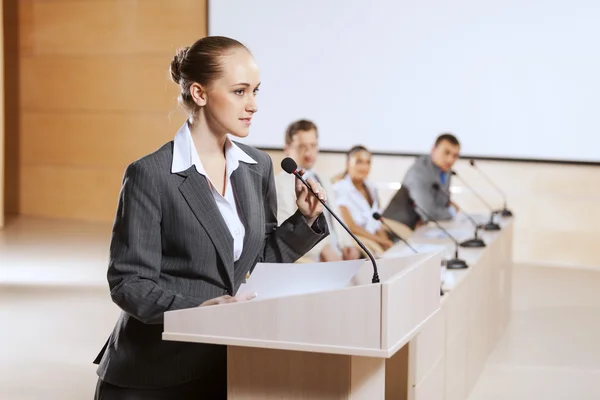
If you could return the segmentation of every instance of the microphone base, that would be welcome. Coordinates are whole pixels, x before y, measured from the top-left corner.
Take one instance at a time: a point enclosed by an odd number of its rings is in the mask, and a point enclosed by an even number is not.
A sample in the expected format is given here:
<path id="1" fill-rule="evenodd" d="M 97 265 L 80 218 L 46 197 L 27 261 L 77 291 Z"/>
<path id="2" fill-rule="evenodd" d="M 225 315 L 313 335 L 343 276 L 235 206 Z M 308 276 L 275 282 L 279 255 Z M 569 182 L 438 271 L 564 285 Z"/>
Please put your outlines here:
<path id="1" fill-rule="evenodd" d="M 496 231 L 501 230 L 501 228 L 498 224 L 491 221 L 485 224 L 481 225 L 480 224 L 480 228 L 487 231 Z"/>
<path id="2" fill-rule="evenodd" d="M 496 213 L 502 216 L 507 218 L 509 217 L 513 217 L 513 212 L 508 209 L 504 208 L 504 209 L 496 211 Z"/>
<path id="3" fill-rule="evenodd" d="M 464 241 L 460 243 L 461 248 L 462 247 L 473 248 L 477 248 L 486 247 L 485 243 L 482 239 L 478 238 L 473 238 Z"/>
<path id="4" fill-rule="evenodd" d="M 456 258 L 454 258 L 446 261 L 446 268 L 449 269 L 462 269 L 469 268 L 467 264 L 464 260 Z"/>

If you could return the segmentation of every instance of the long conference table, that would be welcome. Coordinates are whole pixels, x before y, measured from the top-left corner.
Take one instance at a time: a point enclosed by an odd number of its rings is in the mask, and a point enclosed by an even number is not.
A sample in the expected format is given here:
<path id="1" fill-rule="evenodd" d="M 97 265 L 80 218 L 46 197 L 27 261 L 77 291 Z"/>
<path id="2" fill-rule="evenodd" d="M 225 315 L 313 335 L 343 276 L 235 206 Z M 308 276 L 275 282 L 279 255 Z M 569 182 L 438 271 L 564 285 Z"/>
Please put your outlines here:
<path id="1" fill-rule="evenodd" d="M 363 399 L 457 400 L 467 398 L 483 369 L 484 363 L 506 328 L 510 318 L 512 270 L 512 219 L 500 219 L 501 230 L 479 233 L 488 246 L 481 248 L 460 248 L 458 255 L 470 265 L 467 269 L 445 271 L 440 267 L 443 259 L 453 254 L 455 245 L 434 225 L 421 226 L 407 239 L 420 253 L 415 255 L 400 242 L 377 259 L 381 283 L 371 284 L 372 266 L 364 260 L 350 281 L 339 282 L 323 280 L 316 288 L 298 287 L 298 282 L 311 277 L 317 267 L 324 277 L 334 277 L 334 263 L 281 265 L 271 277 L 266 268 L 250 276 L 248 282 L 267 284 L 271 282 L 282 293 L 248 302 L 173 311 L 165 314 L 164 340 L 220 344 L 228 346 L 228 399 Z M 468 239 L 474 231 L 468 221 L 459 219 L 442 225 L 460 240 Z M 281 279 L 281 269 L 297 277 L 291 282 Z M 441 279 L 446 294 L 440 297 Z"/>
<path id="2" fill-rule="evenodd" d="M 498 231 L 480 231 L 479 236 L 487 243 L 485 248 L 459 248 L 459 257 L 465 260 L 470 267 L 466 269 L 448 270 L 444 272 L 444 294 L 441 298 L 440 310 L 407 345 L 411 360 L 409 374 L 410 387 L 407 399 L 424 400 L 462 400 L 467 398 L 483 369 L 485 361 L 501 337 L 510 319 L 511 311 L 513 257 L 513 218 L 497 220 L 502 229 Z M 434 225 L 430 224 L 416 230 L 408 240 L 418 251 L 443 245 L 446 258 L 452 256 L 456 246 Z M 474 229 L 467 219 L 459 221 L 443 222 L 442 226 L 461 241 L 473 237 Z M 392 257 L 399 254 L 408 254 L 403 244 L 387 251 L 384 257 Z M 483 223 L 486 218 L 479 218 Z"/>

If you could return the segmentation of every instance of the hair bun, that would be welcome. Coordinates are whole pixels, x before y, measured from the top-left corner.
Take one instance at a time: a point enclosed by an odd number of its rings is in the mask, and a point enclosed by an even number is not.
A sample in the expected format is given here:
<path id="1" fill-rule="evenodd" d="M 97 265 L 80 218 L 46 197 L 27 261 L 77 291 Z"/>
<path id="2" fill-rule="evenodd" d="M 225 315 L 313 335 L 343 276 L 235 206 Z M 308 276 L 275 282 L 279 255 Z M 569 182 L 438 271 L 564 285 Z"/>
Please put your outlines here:
<path id="1" fill-rule="evenodd" d="M 170 72 L 172 80 L 179 85 L 181 81 L 181 67 L 186 57 L 187 53 L 190 47 L 188 46 L 178 50 L 173 59 L 170 66 Z"/>

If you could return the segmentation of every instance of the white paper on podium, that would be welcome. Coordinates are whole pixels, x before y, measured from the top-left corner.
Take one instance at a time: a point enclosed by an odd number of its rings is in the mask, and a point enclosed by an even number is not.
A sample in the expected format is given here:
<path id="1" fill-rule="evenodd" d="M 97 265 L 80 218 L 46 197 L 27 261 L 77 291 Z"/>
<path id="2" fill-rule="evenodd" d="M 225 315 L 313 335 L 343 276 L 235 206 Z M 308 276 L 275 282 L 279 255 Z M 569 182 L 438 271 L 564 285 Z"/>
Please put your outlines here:
<path id="1" fill-rule="evenodd" d="M 241 285 L 236 295 L 257 293 L 256 300 L 341 289 L 345 288 L 363 265 L 368 261 L 362 259 L 349 261 L 293 264 L 271 263 L 261 263 L 257 264 L 252 274 L 245 284 Z"/>

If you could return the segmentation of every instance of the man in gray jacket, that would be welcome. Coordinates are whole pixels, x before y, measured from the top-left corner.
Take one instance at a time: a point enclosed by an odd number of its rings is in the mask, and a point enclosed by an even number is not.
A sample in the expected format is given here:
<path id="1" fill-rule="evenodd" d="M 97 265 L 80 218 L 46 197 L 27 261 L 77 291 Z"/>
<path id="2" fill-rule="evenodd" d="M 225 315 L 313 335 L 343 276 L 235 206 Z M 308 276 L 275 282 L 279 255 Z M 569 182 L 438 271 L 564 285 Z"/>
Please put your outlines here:
<path id="1" fill-rule="evenodd" d="M 428 215 L 437 220 L 451 220 L 459 208 L 451 202 L 448 195 L 450 186 L 452 168 L 459 156 L 460 144 L 457 138 L 449 133 L 444 133 L 437 138 L 430 154 L 419 157 L 406 173 L 402 185 L 408 188 L 411 197 L 418 206 L 426 211 Z M 417 212 L 423 220 L 429 220 L 417 207 Z"/>

